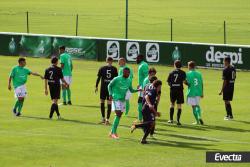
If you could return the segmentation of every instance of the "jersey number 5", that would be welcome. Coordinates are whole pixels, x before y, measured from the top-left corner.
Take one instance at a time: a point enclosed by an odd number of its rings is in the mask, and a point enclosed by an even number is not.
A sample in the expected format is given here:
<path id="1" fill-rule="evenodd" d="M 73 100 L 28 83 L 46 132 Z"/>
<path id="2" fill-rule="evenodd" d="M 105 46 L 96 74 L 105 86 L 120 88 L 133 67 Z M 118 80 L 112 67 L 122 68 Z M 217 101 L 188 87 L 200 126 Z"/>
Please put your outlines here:
<path id="1" fill-rule="evenodd" d="M 107 78 L 111 78 L 111 70 L 107 70 L 106 73 Z"/>

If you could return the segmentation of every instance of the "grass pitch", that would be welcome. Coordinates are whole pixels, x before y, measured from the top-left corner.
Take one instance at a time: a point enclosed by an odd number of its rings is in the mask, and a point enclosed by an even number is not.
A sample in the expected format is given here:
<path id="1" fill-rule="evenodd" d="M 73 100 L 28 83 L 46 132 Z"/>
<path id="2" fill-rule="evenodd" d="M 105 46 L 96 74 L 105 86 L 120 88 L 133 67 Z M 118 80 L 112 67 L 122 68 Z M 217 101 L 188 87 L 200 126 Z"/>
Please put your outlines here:
<path id="1" fill-rule="evenodd" d="M 227 25 L 227 43 L 232 44 L 250 44 L 250 5 L 249 0 L 211 0 L 207 1 L 203 0 L 135 0 L 129 0 L 129 38 L 138 39 L 170 40 L 170 18 L 173 18 L 173 41 L 197 42 L 224 43 L 223 34 L 223 22 L 226 21 Z M 76 14 L 79 14 L 79 31 L 78 35 L 88 36 L 125 38 L 125 0 L 73 0 L 69 1 L 65 0 L 11 0 L 0 0 L 0 23 L 1 21 L 0 31 L 15 32 L 26 32 L 26 11 L 30 12 L 29 18 L 30 30 L 31 33 L 57 34 L 66 35 L 75 35 Z"/>
<path id="2" fill-rule="evenodd" d="M 190 107 L 185 104 L 183 108 L 182 120 L 183 126 L 179 127 L 175 125 L 171 126 L 167 124 L 169 108 L 169 88 L 165 82 L 162 89 L 162 98 L 160 103 L 159 110 L 162 114 L 161 118 L 157 120 L 157 132 L 155 140 L 149 139 L 150 144 L 146 145 L 142 145 L 138 142 L 142 136 L 142 130 L 136 130 L 134 134 L 130 134 L 130 125 L 135 119 L 137 114 L 136 107 L 137 95 L 134 94 L 131 101 L 131 109 L 128 117 L 122 117 L 118 131 L 120 136 L 120 140 L 112 140 L 108 136 L 111 127 L 97 124 L 100 119 L 99 102 L 99 95 L 94 95 L 94 88 L 98 67 L 106 63 L 92 61 L 74 60 L 74 66 L 72 90 L 72 98 L 73 106 L 60 106 L 60 110 L 62 117 L 66 120 L 48 120 L 50 104 L 50 98 L 44 95 L 44 82 L 39 78 L 30 76 L 27 84 L 28 96 L 24 104 L 23 111 L 23 116 L 19 118 L 14 117 L 11 111 L 14 101 L 13 92 L 7 91 L 7 79 L 12 66 L 16 65 L 17 57 L 9 57 L 1 56 L 0 61 L 1 71 L 0 76 L 1 80 L 0 85 L 1 90 L 0 103 L 0 167 L 10 167 L 14 166 L 23 167 L 64 167 L 72 166 L 76 167 L 80 166 L 91 167 L 113 167 L 122 166 L 127 167 L 136 166 L 140 167 L 155 166 L 161 167 L 172 166 L 237 166 L 232 164 L 205 164 L 205 152 L 217 150 L 220 151 L 250 151 L 250 133 L 249 92 L 248 94 L 250 80 L 248 72 L 238 72 L 235 88 L 235 97 L 232 104 L 235 117 L 235 121 L 224 121 L 225 110 L 223 102 L 218 94 L 222 84 L 221 77 L 221 71 L 209 70 L 200 70 L 204 76 L 205 88 L 205 97 L 201 103 L 203 118 L 205 122 L 206 126 L 196 126 L 190 125 L 194 120 Z M 50 59 L 34 58 L 27 58 L 27 67 L 34 71 L 41 73 L 49 66 Z M 171 68 L 163 66 L 155 66 L 158 72 L 157 75 L 164 82 Z M 137 79 L 136 75 L 132 85 L 137 86 Z M 131 65 L 135 72 L 137 69 L 137 65 Z M 236 164 L 239 166 L 249 166 L 249 164 Z M 112 113 L 111 120 L 115 117 Z"/>

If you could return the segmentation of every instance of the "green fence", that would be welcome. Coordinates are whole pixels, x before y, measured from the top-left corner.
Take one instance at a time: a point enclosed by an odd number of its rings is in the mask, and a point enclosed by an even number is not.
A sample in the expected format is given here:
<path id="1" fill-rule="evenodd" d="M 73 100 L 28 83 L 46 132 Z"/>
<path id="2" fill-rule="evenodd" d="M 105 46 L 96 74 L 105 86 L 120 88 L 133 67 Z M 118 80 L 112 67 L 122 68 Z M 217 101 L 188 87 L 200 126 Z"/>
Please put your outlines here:
<path id="1" fill-rule="evenodd" d="M 213 68 L 222 68 L 223 64 L 222 59 L 227 56 L 230 56 L 232 60 L 232 64 L 238 69 L 250 70 L 250 46 L 242 45 L 223 45 L 213 44 L 191 43 L 166 42 L 162 41 L 125 40 L 123 39 L 107 39 L 83 37 L 77 37 L 69 36 L 67 37 L 30 34 L 14 33 L 0 33 L 0 55 L 17 55 L 41 57 L 48 57 L 52 55 L 58 55 L 58 48 L 61 44 L 66 46 L 66 51 L 76 58 L 90 59 L 94 60 L 103 61 L 109 56 L 116 60 L 117 60 L 121 57 L 125 57 L 128 62 L 135 62 L 136 58 L 138 54 L 144 54 L 146 62 L 167 65 L 172 65 L 175 60 L 180 60 L 185 64 L 191 60 L 195 61 L 198 66 Z"/>

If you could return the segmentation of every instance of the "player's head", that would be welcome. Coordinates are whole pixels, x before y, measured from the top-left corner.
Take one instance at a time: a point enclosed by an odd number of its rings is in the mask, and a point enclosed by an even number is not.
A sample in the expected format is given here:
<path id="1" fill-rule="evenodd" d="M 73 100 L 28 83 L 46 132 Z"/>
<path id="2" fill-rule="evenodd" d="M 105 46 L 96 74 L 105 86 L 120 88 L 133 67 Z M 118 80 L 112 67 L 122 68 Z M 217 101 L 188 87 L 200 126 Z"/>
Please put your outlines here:
<path id="1" fill-rule="evenodd" d="M 59 49 L 59 53 L 64 53 L 65 51 L 65 46 L 60 46 Z"/>
<path id="2" fill-rule="evenodd" d="M 22 57 L 18 59 L 19 66 L 24 67 L 26 64 L 26 59 Z"/>
<path id="3" fill-rule="evenodd" d="M 161 90 L 162 82 L 161 80 L 156 80 L 153 82 L 153 86 L 157 89 L 157 93 L 158 92 Z"/>
<path id="4" fill-rule="evenodd" d="M 108 65 L 112 65 L 113 61 L 113 58 L 112 57 L 108 57 L 107 56 L 106 61 L 108 64 Z"/>
<path id="5" fill-rule="evenodd" d="M 52 57 L 51 60 L 51 64 L 56 65 L 58 64 L 58 58 L 56 57 Z"/>
<path id="6" fill-rule="evenodd" d="M 188 69 L 190 70 L 195 69 L 196 66 L 194 61 L 189 61 L 188 64 Z"/>
<path id="7" fill-rule="evenodd" d="M 231 63 L 231 58 L 229 57 L 225 57 L 224 60 L 224 66 L 229 66 Z"/>
<path id="8" fill-rule="evenodd" d="M 126 59 L 124 58 L 120 58 L 118 62 L 119 66 L 121 66 L 121 67 L 125 66 L 126 62 Z"/>
<path id="9" fill-rule="evenodd" d="M 128 78 L 130 74 L 130 69 L 126 67 L 123 69 L 123 76 L 124 78 Z"/>
<path id="10" fill-rule="evenodd" d="M 153 83 L 156 79 L 157 81 L 157 77 L 155 76 L 150 76 L 149 79 L 150 83 Z"/>
<path id="11" fill-rule="evenodd" d="M 175 68 L 180 69 L 182 66 L 182 64 L 180 60 L 176 60 L 174 63 Z"/>
<path id="12" fill-rule="evenodd" d="M 153 67 L 152 66 L 149 70 L 148 74 L 150 75 L 148 76 L 155 76 L 157 72 L 155 68 Z"/>
<path id="13" fill-rule="evenodd" d="M 136 59 L 137 64 L 140 64 L 144 59 L 144 55 L 140 54 L 139 54 Z"/>

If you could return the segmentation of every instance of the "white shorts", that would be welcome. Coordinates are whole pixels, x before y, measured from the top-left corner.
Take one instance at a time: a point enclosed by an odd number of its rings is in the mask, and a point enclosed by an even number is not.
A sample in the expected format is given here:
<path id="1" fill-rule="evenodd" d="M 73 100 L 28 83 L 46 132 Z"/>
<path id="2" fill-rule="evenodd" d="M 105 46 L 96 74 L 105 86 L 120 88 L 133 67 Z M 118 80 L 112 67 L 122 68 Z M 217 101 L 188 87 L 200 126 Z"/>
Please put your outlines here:
<path id="1" fill-rule="evenodd" d="M 193 106 L 199 105 L 200 101 L 200 96 L 196 96 L 194 97 L 187 97 L 187 104 Z"/>
<path id="2" fill-rule="evenodd" d="M 133 94 L 129 91 L 131 90 L 128 90 L 125 97 L 125 100 L 130 100 L 130 99 L 132 95 Z"/>
<path id="3" fill-rule="evenodd" d="M 69 86 L 72 82 L 72 76 L 64 76 L 64 79 Z M 59 82 L 62 84 L 62 81 Z"/>
<path id="4" fill-rule="evenodd" d="M 22 97 L 26 97 L 27 96 L 27 92 L 26 87 L 25 85 L 22 85 L 14 89 L 15 97 L 16 98 Z"/>
<path id="5" fill-rule="evenodd" d="M 138 95 L 139 97 L 143 97 L 144 94 L 143 91 L 144 90 L 140 91 L 139 90 Z M 142 86 L 140 86 L 139 89 L 142 89 Z"/>
<path id="6" fill-rule="evenodd" d="M 121 101 L 120 100 L 116 101 L 112 101 L 112 111 L 119 111 L 124 112 L 126 109 L 125 101 Z"/>

